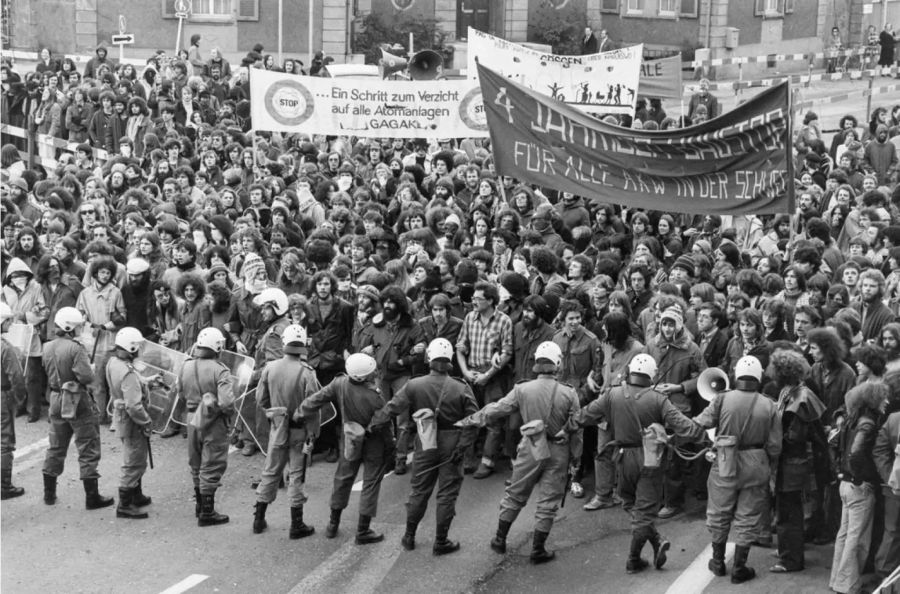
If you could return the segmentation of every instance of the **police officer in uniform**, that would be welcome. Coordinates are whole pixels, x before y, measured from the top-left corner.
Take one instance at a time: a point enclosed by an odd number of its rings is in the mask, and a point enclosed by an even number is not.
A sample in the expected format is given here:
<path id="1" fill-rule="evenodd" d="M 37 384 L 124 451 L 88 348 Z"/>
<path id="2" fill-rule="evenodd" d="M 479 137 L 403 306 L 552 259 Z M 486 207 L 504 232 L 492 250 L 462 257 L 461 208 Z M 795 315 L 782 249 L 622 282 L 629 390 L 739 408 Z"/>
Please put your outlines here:
<path id="1" fill-rule="evenodd" d="M 694 421 L 704 428 L 716 428 L 717 461 L 713 463 L 708 482 L 707 526 L 711 534 L 713 554 L 708 566 L 717 577 L 726 575 L 725 550 L 730 530 L 734 527 L 736 544 L 731 579 L 732 583 L 742 583 L 755 577 L 755 571 L 746 565 L 751 543 L 756 539 L 760 522 L 769 505 L 769 488 L 770 467 L 776 463 L 782 447 L 782 427 L 775 403 L 759 392 L 763 370 L 758 358 L 744 355 L 735 366 L 734 375 L 736 380 L 734 389 L 719 394 Z M 732 437 L 731 452 L 723 452 L 725 437 Z M 732 455 L 737 468 L 727 468 L 723 460 Z"/>
<path id="2" fill-rule="evenodd" d="M 632 540 L 626 567 L 627 573 L 636 573 L 647 568 L 649 563 L 640 557 L 644 545 L 649 541 L 654 551 L 654 567 L 659 570 L 665 564 L 670 543 L 661 536 L 655 526 L 656 515 L 663 499 L 663 471 L 661 450 L 659 460 L 651 461 L 646 458 L 643 444 L 644 434 L 654 423 L 658 434 L 664 433 L 663 426 L 678 435 L 692 440 L 701 440 L 704 435 L 702 429 L 681 413 L 664 394 L 656 391 L 652 382 L 657 373 L 657 362 L 649 354 L 637 354 L 630 361 L 625 385 L 616 386 L 583 408 L 576 420 L 578 424 L 592 424 L 606 420 L 612 431 L 618 464 L 618 492 L 631 514 Z"/>
<path id="3" fill-rule="evenodd" d="M 267 527 L 265 516 L 268 505 L 274 501 L 285 466 L 289 465 L 290 483 L 288 490 L 291 512 L 290 539 L 298 539 L 314 534 L 314 528 L 303 523 L 303 507 L 307 500 L 301 480 L 304 462 L 305 448 L 311 446 L 311 441 L 307 444 L 307 433 L 301 417 L 294 418 L 305 397 L 321 389 L 315 371 L 307 362 L 308 337 L 306 329 L 299 325 L 289 325 L 282 332 L 283 357 L 266 365 L 261 374 L 256 395 L 259 408 L 265 411 L 270 423 L 268 452 L 260 483 L 257 489 L 257 499 L 253 527 L 254 534 L 262 533 Z"/>
<path id="4" fill-rule="evenodd" d="M 454 552 L 460 548 L 460 544 L 448 539 L 449 528 L 455 513 L 455 503 L 463 481 L 462 462 L 465 450 L 474 442 L 478 431 L 473 427 L 460 430 L 453 424 L 478 410 L 477 403 L 469 385 L 448 375 L 453 368 L 453 345 L 446 338 L 436 338 L 429 343 L 425 353 L 430 369 L 429 375 L 411 379 L 374 417 L 372 427 L 388 422 L 388 415 L 403 415 L 423 426 L 416 439 L 410 495 L 407 504 L 407 516 L 406 531 L 400 543 L 407 550 L 414 550 L 416 530 L 426 511 L 429 499 L 437 483 L 436 535 L 433 550 L 433 555 L 442 555 Z M 429 431 L 434 441 L 426 445 L 428 437 L 422 435 Z M 430 423 L 430 431 L 423 427 Z"/>
<path id="5" fill-rule="evenodd" d="M 473 415 L 463 420 L 458 426 L 481 425 L 505 417 L 518 410 L 522 415 L 523 424 L 520 430 L 523 436 L 519 444 L 510 482 L 502 501 L 497 531 L 490 548 L 503 555 L 506 551 L 506 539 L 511 525 L 527 502 L 535 486 L 539 489 L 532 550 L 530 561 L 536 564 L 547 562 L 555 558 L 555 552 L 546 550 L 545 543 L 567 486 L 567 470 L 571 473 L 570 464 L 577 464 L 582 452 L 582 433 L 572 422 L 579 409 L 578 395 L 574 389 L 557 381 L 556 377 L 562 362 L 562 354 L 558 345 L 550 340 L 540 344 L 535 351 L 535 371 L 538 375 L 536 379 L 516 384 L 512 391 L 497 402 L 489 404 Z M 564 431 L 567 427 L 575 428 L 572 432 Z"/>
<path id="6" fill-rule="evenodd" d="M 119 502 L 116 512 L 117 517 L 133 519 L 145 519 L 149 515 L 139 508 L 151 504 L 151 499 L 142 493 L 142 477 L 146 471 L 152 423 L 148 410 L 148 397 L 133 362 L 144 340 L 140 330 L 126 326 L 117 332 L 114 342 L 114 353 L 107 364 L 106 377 L 114 410 L 113 421 L 116 433 L 121 438 L 123 449 L 123 460 L 119 491 Z"/>
<path id="7" fill-rule="evenodd" d="M 200 527 L 223 524 L 229 522 L 229 517 L 215 511 L 215 494 L 227 466 L 230 417 L 234 408 L 234 396 L 231 376 L 227 367 L 217 360 L 225 345 L 225 336 L 216 328 L 204 328 L 198 335 L 193 358 L 185 362 L 178 376 L 177 395 L 186 402 L 189 414 L 188 435 L 189 463 L 193 480 L 196 500 L 195 512 Z"/>
<path id="8" fill-rule="evenodd" d="M 43 467 L 44 491 L 44 504 L 53 505 L 56 501 L 57 477 L 62 473 L 69 444 L 73 437 L 78 451 L 80 473 L 86 495 L 86 509 L 93 510 L 113 505 L 115 499 L 100 495 L 98 489 L 98 466 L 101 455 L 99 428 L 99 413 L 93 397 L 88 388 L 94 380 L 94 374 L 85 347 L 74 339 L 75 333 L 84 325 L 84 318 L 80 311 L 72 307 L 63 307 L 55 314 L 56 338 L 43 346 L 42 362 L 48 377 L 50 389 L 49 430 L 49 445 Z"/>
<path id="9" fill-rule="evenodd" d="M 13 455 L 16 443 L 14 420 L 19 399 L 24 400 L 26 388 L 23 371 L 14 347 L 4 338 L 0 338 L 0 417 L 2 421 L 0 428 L 0 476 L 2 483 L 0 490 L 0 499 L 5 500 L 21 496 L 25 490 L 12 484 Z M 11 324 L 13 312 L 6 303 L 0 302 L 0 332 L 5 333 Z"/>
<path id="10" fill-rule="evenodd" d="M 325 387 L 305 399 L 301 406 L 301 415 L 307 419 L 308 426 L 313 415 L 326 403 L 334 403 L 338 409 L 344 424 L 344 443 L 335 476 L 330 504 L 331 514 L 326 530 L 326 538 L 336 537 L 343 509 L 347 507 L 352 487 L 360 467 L 363 466 L 363 484 L 359 507 L 359 519 L 355 542 L 360 545 L 380 542 L 385 537 L 370 528 L 371 518 L 377 515 L 377 505 L 381 482 L 393 453 L 393 438 L 389 426 L 366 432 L 376 412 L 386 404 L 377 386 L 377 364 L 374 358 L 363 353 L 356 353 L 347 358 L 345 365 L 347 375 L 337 377 Z"/>

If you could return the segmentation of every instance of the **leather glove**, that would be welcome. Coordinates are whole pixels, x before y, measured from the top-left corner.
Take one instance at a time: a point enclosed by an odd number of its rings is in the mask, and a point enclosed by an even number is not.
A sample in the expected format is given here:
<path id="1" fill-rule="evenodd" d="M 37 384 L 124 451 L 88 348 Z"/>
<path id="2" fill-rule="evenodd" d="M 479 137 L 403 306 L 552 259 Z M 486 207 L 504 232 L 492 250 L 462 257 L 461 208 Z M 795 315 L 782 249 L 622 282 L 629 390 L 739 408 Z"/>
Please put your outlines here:
<path id="1" fill-rule="evenodd" d="M 462 462 L 464 458 L 465 450 L 460 448 L 456 448 L 451 455 L 450 460 L 451 464 L 458 464 Z"/>
<path id="2" fill-rule="evenodd" d="M 141 431 L 144 436 L 149 438 L 152 434 L 152 426 L 151 422 L 146 424 L 141 427 Z"/>

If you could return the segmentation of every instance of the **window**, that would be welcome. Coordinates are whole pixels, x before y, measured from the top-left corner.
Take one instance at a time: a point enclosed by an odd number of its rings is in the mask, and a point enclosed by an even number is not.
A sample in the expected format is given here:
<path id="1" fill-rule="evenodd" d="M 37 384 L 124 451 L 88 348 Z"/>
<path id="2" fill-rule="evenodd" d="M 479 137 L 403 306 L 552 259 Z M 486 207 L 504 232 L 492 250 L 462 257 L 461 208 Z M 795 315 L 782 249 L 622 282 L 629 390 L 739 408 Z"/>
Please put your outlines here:
<path id="1" fill-rule="evenodd" d="M 785 0 L 755 0 L 755 15 L 772 18 L 773 17 L 780 17 L 784 15 Z"/>
<path id="2" fill-rule="evenodd" d="M 626 14 L 641 14 L 644 9 L 644 0 L 626 0 Z"/>
<path id="3" fill-rule="evenodd" d="M 659 0 L 659 5 L 658 12 L 660 16 L 675 16 L 678 0 Z"/>
<path id="4" fill-rule="evenodd" d="M 697 18 L 698 14 L 698 0 L 681 0 L 679 12 L 680 16 Z"/>
<path id="5" fill-rule="evenodd" d="M 794 11 L 795 0 L 784 0 L 784 10 L 785 14 L 791 13 L 795 12 Z"/>
<path id="6" fill-rule="evenodd" d="M 259 0 L 236 0 L 238 5 L 238 13 L 237 18 L 238 20 L 253 21 L 259 21 Z"/>
<path id="7" fill-rule="evenodd" d="M 237 20 L 259 21 L 259 0 L 193 0 L 190 19 L 198 21 L 215 22 L 231 21 L 234 17 L 235 7 L 237 10 Z M 163 18 L 175 18 L 175 0 L 161 0 Z"/>
<path id="8" fill-rule="evenodd" d="M 230 16 L 231 10 L 231 0 L 195 0 L 192 4 L 192 16 Z"/>
<path id="9" fill-rule="evenodd" d="M 600 7 L 600 11 L 603 12 L 618 13 L 619 9 L 618 5 L 620 0 L 601 0 Z"/>

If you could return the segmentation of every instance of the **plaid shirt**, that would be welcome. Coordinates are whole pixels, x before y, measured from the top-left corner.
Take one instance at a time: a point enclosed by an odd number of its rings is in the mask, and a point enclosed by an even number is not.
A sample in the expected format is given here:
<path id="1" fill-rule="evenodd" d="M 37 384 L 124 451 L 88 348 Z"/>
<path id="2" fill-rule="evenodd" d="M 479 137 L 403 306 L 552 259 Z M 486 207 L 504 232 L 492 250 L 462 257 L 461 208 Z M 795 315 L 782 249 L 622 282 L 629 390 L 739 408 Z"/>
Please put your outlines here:
<path id="1" fill-rule="evenodd" d="M 469 312 L 466 316 L 457 342 L 456 349 L 467 356 L 467 363 L 472 369 L 483 370 L 490 367 L 492 355 L 498 352 L 511 359 L 513 352 L 513 326 L 509 316 L 495 309 L 488 320 L 487 325 L 483 321 L 481 315 L 476 311 Z"/>

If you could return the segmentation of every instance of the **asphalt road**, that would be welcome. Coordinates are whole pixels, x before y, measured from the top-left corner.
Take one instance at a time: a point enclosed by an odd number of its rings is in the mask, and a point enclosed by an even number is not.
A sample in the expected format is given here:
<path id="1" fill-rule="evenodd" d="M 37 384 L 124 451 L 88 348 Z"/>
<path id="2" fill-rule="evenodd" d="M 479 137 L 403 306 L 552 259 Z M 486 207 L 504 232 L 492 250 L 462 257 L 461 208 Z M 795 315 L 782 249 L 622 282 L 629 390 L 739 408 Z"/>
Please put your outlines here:
<path id="1" fill-rule="evenodd" d="M 688 514 L 660 524 L 660 530 L 674 542 L 666 568 L 629 577 L 624 570 L 630 537 L 627 516 L 621 508 L 587 513 L 580 507 L 586 500 L 568 498 L 547 544 L 559 552 L 556 562 L 534 567 L 528 562 L 534 507 L 528 506 L 510 532 L 510 552 L 504 557 L 492 552 L 488 544 L 495 528 L 505 472 L 480 481 L 466 477 L 450 536 L 462 542 L 460 552 L 436 559 L 430 552 L 434 534 L 433 506 L 420 528 L 415 552 L 407 552 L 400 548 L 410 476 L 387 475 L 382 485 L 379 512 L 372 526 L 387 536 L 383 543 L 359 547 L 353 543 L 359 492 L 352 497 L 336 540 L 323 538 L 334 466 L 317 459 L 308 474 L 306 520 L 318 530 L 314 536 L 296 541 L 288 540 L 289 510 L 284 489 L 268 510 L 269 530 L 258 536 L 251 531 L 254 497 L 249 483 L 258 477 L 264 460 L 260 454 L 248 459 L 233 451 L 217 502 L 218 511 L 232 516 L 229 525 L 199 528 L 196 524 L 184 439 L 153 440 L 156 468 L 145 475 L 143 491 L 153 497 L 149 520 L 116 519 L 115 507 L 86 512 L 73 447 L 59 484 L 57 505 L 47 506 L 42 503 L 41 465 L 46 447 L 46 423 L 17 423 L 20 456 L 14 466 L 14 483 L 26 488 L 26 496 L 3 502 L 0 589 L 10 593 L 86 593 L 269 592 L 273 593 L 464 592 L 746 592 L 749 588 L 732 586 L 727 578 L 715 578 L 706 570 L 708 535 L 703 522 L 703 505 L 695 503 Z M 774 561 L 767 550 L 754 548 L 750 561 L 762 574 L 750 587 L 755 592 L 821 592 L 826 590 L 831 547 L 811 547 L 807 557 L 807 571 L 786 576 L 774 576 L 764 570 Z M 121 448 L 114 433 L 102 430 L 101 493 L 116 496 Z"/>

